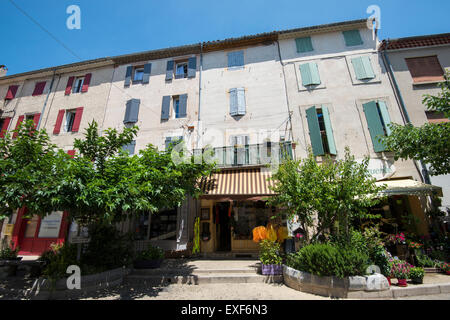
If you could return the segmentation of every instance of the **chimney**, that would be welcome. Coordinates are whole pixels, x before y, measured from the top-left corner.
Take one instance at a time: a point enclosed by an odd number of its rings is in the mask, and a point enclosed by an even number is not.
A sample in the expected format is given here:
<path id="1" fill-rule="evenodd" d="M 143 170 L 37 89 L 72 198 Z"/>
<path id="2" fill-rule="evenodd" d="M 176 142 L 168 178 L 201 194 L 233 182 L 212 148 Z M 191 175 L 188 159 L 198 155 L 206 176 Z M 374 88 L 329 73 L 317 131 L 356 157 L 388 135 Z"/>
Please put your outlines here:
<path id="1" fill-rule="evenodd" d="M 5 65 L 0 65 L 0 77 L 2 77 L 6 76 L 8 70 Z"/>

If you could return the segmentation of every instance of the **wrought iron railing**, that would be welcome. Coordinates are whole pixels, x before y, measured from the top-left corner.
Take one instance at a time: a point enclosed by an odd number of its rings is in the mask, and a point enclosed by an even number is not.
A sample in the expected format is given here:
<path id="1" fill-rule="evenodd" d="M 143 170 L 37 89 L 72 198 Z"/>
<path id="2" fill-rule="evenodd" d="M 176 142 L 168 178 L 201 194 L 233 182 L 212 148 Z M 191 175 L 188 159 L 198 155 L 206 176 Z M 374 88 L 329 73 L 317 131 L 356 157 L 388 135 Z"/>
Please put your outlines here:
<path id="1" fill-rule="evenodd" d="M 215 160 L 218 167 L 234 167 L 252 165 L 259 165 L 280 163 L 284 160 L 291 159 L 293 158 L 292 146 L 292 142 L 288 142 L 269 142 L 260 144 L 240 145 L 219 147 L 208 149 L 194 149 L 194 155 L 197 156 L 209 152 L 208 157 Z"/>

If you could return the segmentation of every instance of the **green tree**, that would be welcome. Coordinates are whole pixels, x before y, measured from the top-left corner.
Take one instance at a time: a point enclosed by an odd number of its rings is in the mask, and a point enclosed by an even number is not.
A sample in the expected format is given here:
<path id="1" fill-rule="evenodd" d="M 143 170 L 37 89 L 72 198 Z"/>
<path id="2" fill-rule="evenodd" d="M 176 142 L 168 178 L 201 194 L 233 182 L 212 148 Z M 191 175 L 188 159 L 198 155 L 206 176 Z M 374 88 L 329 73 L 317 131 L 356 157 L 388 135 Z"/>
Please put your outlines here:
<path id="1" fill-rule="evenodd" d="M 310 150 L 308 158 L 298 161 L 291 160 L 281 164 L 278 171 L 272 177 L 275 185 L 271 188 L 277 195 L 268 200 L 270 204 L 280 208 L 290 218 L 298 216 L 301 227 L 306 233 L 305 237 L 307 242 L 314 242 L 325 234 L 332 232 L 336 224 L 338 225 L 337 233 L 348 236 L 351 222 L 356 219 L 362 219 L 377 218 L 378 216 L 369 213 L 367 209 L 381 201 L 377 195 L 386 187 L 375 185 L 375 179 L 371 177 L 367 169 L 368 163 L 368 157 L 358 164 L 346 147 L 344 159 L 333 161 L 330 157 L 326 157 L 322 164 L 318 164 Z"/>
<path id="2" fill-rule="evenodd" d="M 411 123 L 404 126 L 394 123 L 390 125 L 392 132 L 388 137 L 379 137 L 385 144 L 389 150 L 395 152 L 395 160 L 400 158 L 417 160 L 430 165 L 430 175 L 438 175 L 450 173 L 450 122 L 445 122 L 441 123 L 427 123 L 420 127 L 414 127 Z M 445 82 L 440 83 L 441 92 L 434 96 L 428 94 L 424 96 L 422 103 L 425 104 L 428 110 L 438 112 L 442 112 L 447 118 L 450 117 L 450 73 L 447 71 Z"/>
<path id="3" fill-rule="evenodd" d="M 7 133 L 3 139 L 0 139 L 0 220 L 9 216 L 18 209 L 24 207 L 28 207 L 28 215 L 36 214 L 40 215 L 44 212 L 51 212 L 57 202 L 58 194 L 58 189 L 63 177 L 64 168 L 70 159 L 68 155 L 51 143 L 45 130 L 35 130 L 35 125 L 33 120 L 28 120 L 20 125 L 17 129 L 11 132 L 18 134 L 16 138 L 12 138 L 11 134 Z"/>

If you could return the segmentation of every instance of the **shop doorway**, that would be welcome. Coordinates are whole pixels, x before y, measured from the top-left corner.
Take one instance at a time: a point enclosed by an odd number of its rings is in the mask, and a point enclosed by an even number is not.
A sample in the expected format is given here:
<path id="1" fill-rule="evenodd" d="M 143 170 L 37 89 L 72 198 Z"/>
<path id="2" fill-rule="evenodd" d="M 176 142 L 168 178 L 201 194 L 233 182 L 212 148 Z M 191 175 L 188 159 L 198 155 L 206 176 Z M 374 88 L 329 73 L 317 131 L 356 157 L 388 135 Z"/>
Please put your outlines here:
<path id="1" fill-rule="evenodd" d="M 225 252 L 231 251 L 231 226 L 229 212 L 230 205 L 228 202 L 216 203 L 217 208 L 216 210 L 217 216 L 216 220 L 216 225 L 218 237 L 218 251 L 227 251 Z"/>

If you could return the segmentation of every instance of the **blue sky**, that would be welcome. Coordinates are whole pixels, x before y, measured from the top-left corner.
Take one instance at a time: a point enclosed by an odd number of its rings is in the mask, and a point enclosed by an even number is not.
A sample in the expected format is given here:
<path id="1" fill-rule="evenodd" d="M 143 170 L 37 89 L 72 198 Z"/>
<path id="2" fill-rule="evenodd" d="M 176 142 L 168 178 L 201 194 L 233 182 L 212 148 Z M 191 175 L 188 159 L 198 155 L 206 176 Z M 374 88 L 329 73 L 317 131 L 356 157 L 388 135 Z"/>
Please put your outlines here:
<path id="1" fill-rule="evenodd" d="M 296 0 L 206 0 L 168 0 L 162 1 L 144 0 L 0 0 L 0 37 L 2 41 L 0 52 L 0 64 L 5 64 L 9 68 L 8 75 L 85 60 L 168 47 L 221 39 L 271 31 L 310 26 L 356 19 L 367 18 L 366 8 L 371 5 L 378 5 L 381 10 L 381 39 L 450 32 L 450 0 L 382 0 L 318 0 L 314 1 Z M 67 15 L 66 8 L 71 5 L 78 5 L 81 10 L 81 30 L 69 30 L 66 26 Z M 24 10 L 35 20 L 69 48 L 75 56 L 37 26 L 14 6 L 11 1 Z"/>

